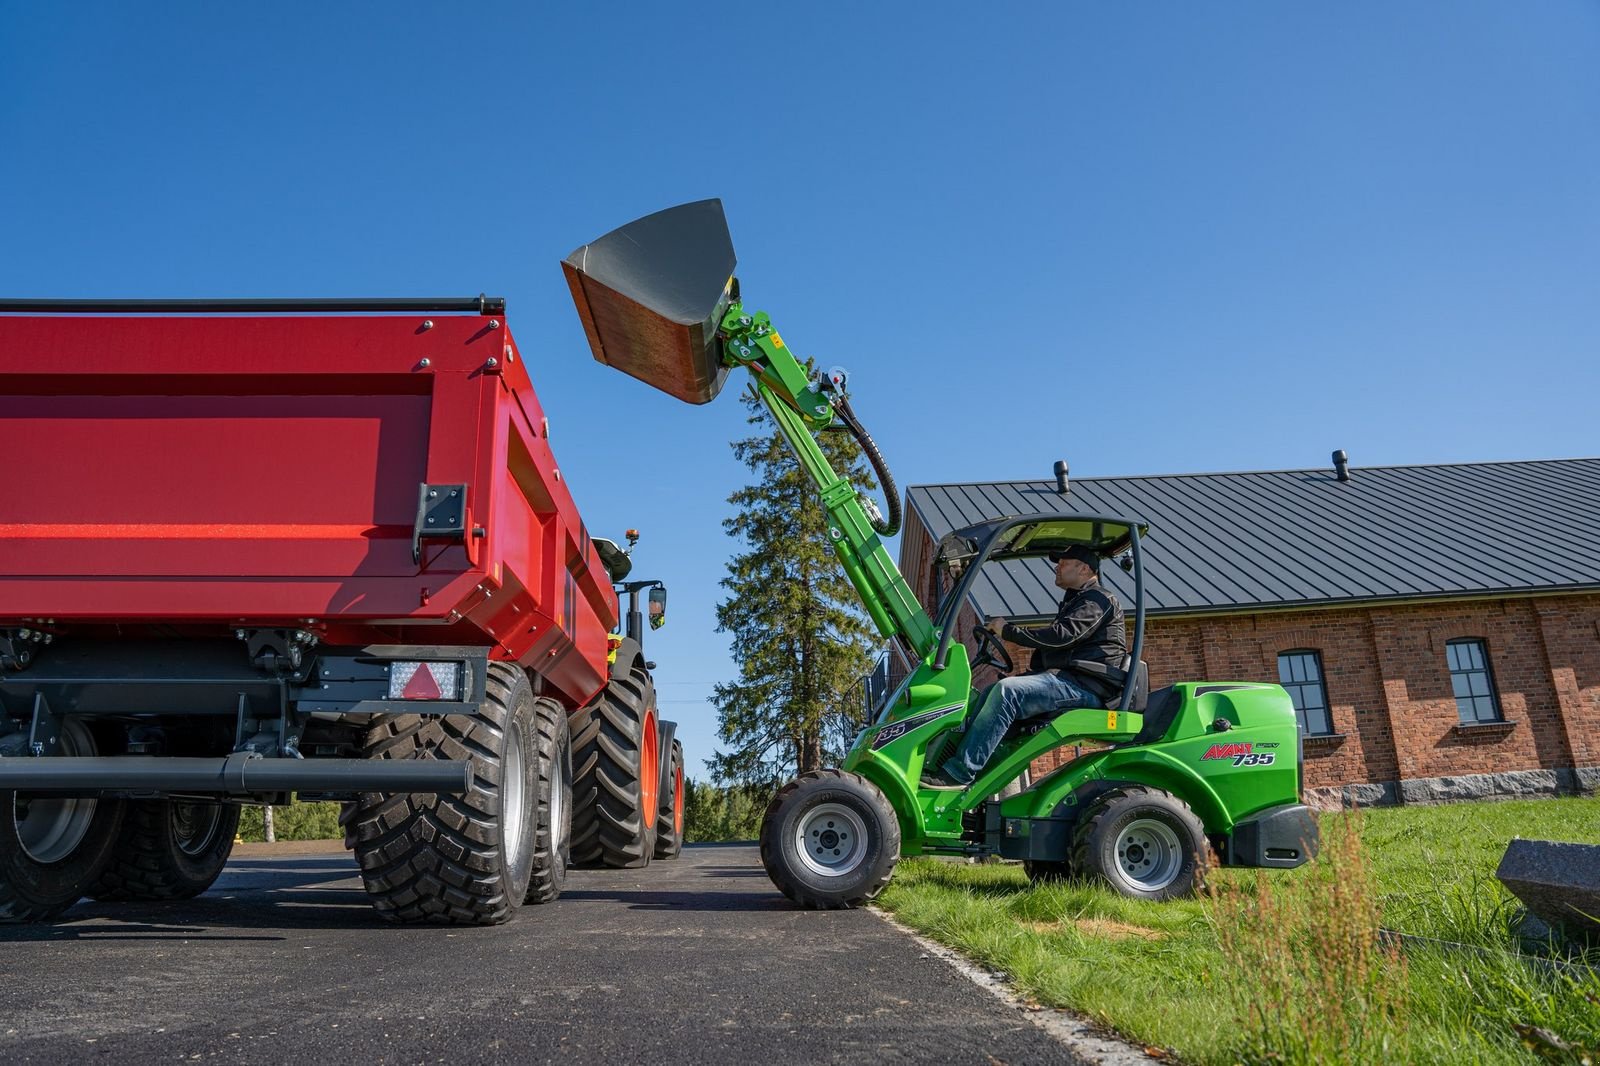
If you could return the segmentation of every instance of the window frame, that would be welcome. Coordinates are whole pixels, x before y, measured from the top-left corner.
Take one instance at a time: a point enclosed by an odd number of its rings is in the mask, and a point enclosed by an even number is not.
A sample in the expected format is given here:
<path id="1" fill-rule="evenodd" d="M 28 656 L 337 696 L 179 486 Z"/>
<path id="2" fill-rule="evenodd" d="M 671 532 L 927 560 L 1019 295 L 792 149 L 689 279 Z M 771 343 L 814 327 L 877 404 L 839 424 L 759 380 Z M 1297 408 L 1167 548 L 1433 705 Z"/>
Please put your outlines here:
<path id="1" fill-rule="evenodd" d="M 1446 667 L 1451 683 L 1452 696 L 1458 715 L 1458 724 L 1466 726 L 1497 724 L 1506 721 L 1486 637 L 1460 637 L 1447 640 L 1445 644 Z M 1481 670 L 1477 668 L 1458 670 L 1451 664 L 1451 649 L 1457 647 L 1475 647 L 1479 650 L 1483 664 Z M 1468 681 L 1469 694 L 1464 697 L 1455 692 L 1455 680 L 1458 675 L 1469 677 L 1482 673 L 1487 691 L 1482 694 L 1473 693 Z M 1488 699 L 1494 717 L 1485 718 L 1478 715 L 1477 701 Z M 1472 717 L 1465 717 L 1462 705 L 1463 698 L 1472 703 Z"/>
<path id="2" fill-rule="evenodd" d="M 1303 688 L 1313 685 L 1312 681 L 1285 681 L 1283 677 L 1286 658 L 1294 656 L 1309 656 L 1316 669 L 1315 686 L 1321 698 L 1320 712 L 1323 718 L 1324 730 L 1312 730 L 1309 715 L 1299 702 L 1295 702 L 1296 721 L 1305 737 L 1337 736 L 1333 721 L 1331 700 L 1328 689 L 1326 672 L 1320 649 L 1300 647 L 1277 652 L 1278 682 L 1289 694 L 1292 702 L 1299 694 L 1303 699 Z"/>

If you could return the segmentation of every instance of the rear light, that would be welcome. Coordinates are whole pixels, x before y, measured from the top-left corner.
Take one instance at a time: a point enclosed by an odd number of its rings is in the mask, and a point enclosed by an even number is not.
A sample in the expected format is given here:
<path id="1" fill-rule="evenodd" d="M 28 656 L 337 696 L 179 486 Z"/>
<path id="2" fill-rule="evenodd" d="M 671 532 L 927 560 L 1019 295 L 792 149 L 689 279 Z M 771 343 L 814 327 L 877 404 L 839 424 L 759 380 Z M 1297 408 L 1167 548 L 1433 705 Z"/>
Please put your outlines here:
<path id="1" fill-rule="evenodd" d="M 432 662 L 396 661 L 389 664 L 389 700 L 461 700 L 462 663 L 457 662 Z"/>

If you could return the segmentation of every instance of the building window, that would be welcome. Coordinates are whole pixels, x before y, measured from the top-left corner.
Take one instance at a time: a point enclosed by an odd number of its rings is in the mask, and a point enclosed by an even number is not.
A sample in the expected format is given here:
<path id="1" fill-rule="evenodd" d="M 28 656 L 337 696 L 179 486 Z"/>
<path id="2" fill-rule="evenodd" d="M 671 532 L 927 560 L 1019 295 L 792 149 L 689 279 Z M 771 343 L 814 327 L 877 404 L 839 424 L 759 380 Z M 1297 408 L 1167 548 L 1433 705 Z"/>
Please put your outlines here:
<path id="1" fill-rule="evenodd" d="M 1319 652 L 1312 650 L 1295 650 L 1282 653 L 1278 656 L 1278 668 L 1281 685 L 1287 690 L 1293 702 L 1301 730 L 1308 735 L 1327 735 L 1332 733 L 1331 721 Z"/>
<path id="2" fill-rule="evenodd" d="M 1502 717 L 1489 664 L 1485 642 L 1479 639 L 1450 640 L 1446 645 L 1447 659 L 1460 721 L 1464 724 L 1501 721 Z"/>

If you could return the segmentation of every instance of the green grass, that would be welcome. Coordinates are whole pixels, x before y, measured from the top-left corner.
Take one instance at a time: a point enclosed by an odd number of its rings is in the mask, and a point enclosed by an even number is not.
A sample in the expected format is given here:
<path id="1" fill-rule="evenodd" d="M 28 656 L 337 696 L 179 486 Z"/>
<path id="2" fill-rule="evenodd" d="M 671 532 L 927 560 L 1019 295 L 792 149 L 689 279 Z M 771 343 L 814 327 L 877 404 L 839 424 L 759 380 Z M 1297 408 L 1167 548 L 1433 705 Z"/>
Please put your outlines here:
<path id="1" fill-rule="evenodd" d="M 1183 1060 L 1199 1063 L 1251 1061 L 1475 1063 L 1583 1061 L 1580 1049 L 1600 1049 L 1600 977 L 1594 970 L 1550 968 L 1521 956 L 1509 925 L 1515 903 L 1492 875 L 1512 835 L 1600 844 L 1600 799 L 1572 798 L 1388 809 L 1324 817 L 1324 858 L 1295 872 L 1219 871 L 1212 876 L 1212 896 L 1164 905 L 1124 899 L 1100 887 L 1072 884 L 1031 887 L 1018 865 L 967 865 L 921 858 L 903 862 L 879 903 L 902 922 L 1004 973 L 1025 997 L 1079 1011 L 1142 1043 L 1172 1050 Z M 1386 950 L 1374 936 L 1378 926 L 1471 945 L 1472 950 L 1446 949 L 1407 941 L 1402 951 Z M 1518 1032 L 1546 1031 L 1576 1050 L 1562 1052 Z"/>
<path id="2" fill-rule="evenodd" d="M 298 803 L 274 807 L 274 824 L 275 838 L 279 841 L 342 839 L 343 833 L 337 821 L 340 804 L 330 802 Z M 239 831 L 240 838 L 247 842 L 260 842 L 264 840 L 263 807 L 247 806 L 242 809 Z"/>

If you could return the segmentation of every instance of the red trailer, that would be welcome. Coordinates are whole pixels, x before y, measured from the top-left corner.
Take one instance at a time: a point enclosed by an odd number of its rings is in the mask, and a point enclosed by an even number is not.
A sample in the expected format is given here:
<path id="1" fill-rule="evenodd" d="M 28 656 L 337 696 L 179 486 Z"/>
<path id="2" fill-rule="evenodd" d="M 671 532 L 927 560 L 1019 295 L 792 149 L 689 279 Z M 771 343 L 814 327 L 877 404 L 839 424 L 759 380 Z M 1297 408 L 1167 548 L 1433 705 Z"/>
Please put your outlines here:
<path id="1" fill-rule="evenodd" d="M 82 896 L 176 898 L 205 889 L 226 861 L 241 803 L 285 802 L 291 794 L 344 800 L 343 820 L 376 910 L 391 920 L 504 921 L 522 901 L 544 902 L 558 894 L 574 840 L 583 861 L 642 865 L 660 845 L 655 825 L 678 825 L 671 725 L 660 722 L 641 644 L 636 583 L 628 588 L 634 616 L 622 635 L 615 583 L 625 577 L 627 552 L 587 532 L 550 447 L 550 428 L 498 299 L 440 301 L 0 302 L 0 441 L 6 442 L 6 491 L 0 494 L 0 920 L 50 917 Z"/>

